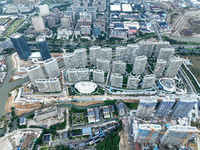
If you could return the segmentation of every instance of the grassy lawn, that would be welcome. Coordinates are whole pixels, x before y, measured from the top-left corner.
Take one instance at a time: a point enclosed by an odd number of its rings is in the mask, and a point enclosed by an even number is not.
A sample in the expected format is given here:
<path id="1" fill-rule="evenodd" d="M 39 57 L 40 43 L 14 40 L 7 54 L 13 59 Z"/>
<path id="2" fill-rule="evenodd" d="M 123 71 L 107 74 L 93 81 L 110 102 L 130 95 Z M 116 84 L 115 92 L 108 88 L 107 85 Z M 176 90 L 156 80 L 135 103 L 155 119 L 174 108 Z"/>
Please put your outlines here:
<path id="1" fill-rule="evenodd" d="M 65 3 L 67 1 L 65 0 L 55 0 L 59 3 Z"/>
<path id="2" fill-rule="evenodd" d="M 7 29 L 5 32 L 4 38 L 8 37 L 21 25 L 24 20 L 20 19 L 16 19 Z"/>
<path id="3" fill-rule="evenodd" d="M 7 20 L 9 18 L 0 18 L 0 22 L 3 22 Z"/>
<path id="4" fill-rule="evenodd" d="M 47 4 L 49 7 L 50 5 L 56 3 L 52 0 L 46 0 L 42 3 L 45 4 Z"/>
<path id="5" fill-rule="evenodd" d="M 84 114 L 82 113 L 74 113 L 76 114 L 72 114 L 72 124 L 80 124 L 84 123 Z"/>
<path id="6" fill-rule="evenodd" d="M 185 58 L 187 57 L 191 62 L 192 64 L 193 65 L 189 66 L 188 67 L 190 70 L 194 75 L 198 81 L 199 83 L 200 81 L 200 57 L 195 55 L 188 55 L 183 57 Z M 182 57 L 184 56 L 180 56 Z"/>

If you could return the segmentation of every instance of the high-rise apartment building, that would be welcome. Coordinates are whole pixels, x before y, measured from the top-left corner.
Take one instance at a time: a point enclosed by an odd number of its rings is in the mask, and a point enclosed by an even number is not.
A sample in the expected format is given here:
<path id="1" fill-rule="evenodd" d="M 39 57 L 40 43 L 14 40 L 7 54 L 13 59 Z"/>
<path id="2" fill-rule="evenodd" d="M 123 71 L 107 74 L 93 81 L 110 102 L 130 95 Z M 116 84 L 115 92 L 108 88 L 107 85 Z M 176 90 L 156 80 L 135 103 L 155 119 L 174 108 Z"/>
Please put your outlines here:
<path id="1" fill-rule="evenodd" d="M 154 75 L 157 77 L 162 77 L 162 76 L 167 64 L 167 61 L 162 59 L 157 59 L 156 65 L 154 71 Z"/>
<path id="2" fill-rule="evenodd" d="M 175 51 L 175 49 L 173 48 L 161 48 L 161 49 L 158 55 L 157 59 L 162 59 L 168 61 L 172 58 Z"/>
<path id="3" fill-rule="evenodd" d="M 39 92 L 57 92 L 61 91 L 61 87 L 59 81 L 59 79 L 57 78 L 52 78 L 48 79 L 37 79 L 36 78 L 35 83 L 37 87 Z"/>
<path id="4" fill-rule="evenodd" d="M 18 55 L 20 59 L 25 60 L 29 59 L 28 58 L 31 54 L 31 52 L 25 38 L 23 34 L 20 34 L 19 33 L 12 35 L 10 38 L 12 43 L 14 47 L 17 52 Z"/>
<path id="5" fill-rule="evenodd" d="M 75 57 L 75 64 L 77 68 L 83 67 L 87 66 L 87 53 L 85 48 L 79 48 L 81 49 L 77 49 L 74 51 Z"/>
<path id="6" fill-rule="evenodd" d="M 112 60 L 112 48 L 102 48 L 101 51 L 101 59 Z"/>
<path id="7" fill-rule="evenodd" d="M 95 65 L 96 65 L 96 59 L 100 57 L 101 55 L 101 47 L 99 46 L 94 46 L 89 48 L 90 58 L 90 64 Z"/>
<path id="8" fill-rule="evenodd" d="M 43 18 L 40 16 L 36 16 L 31 18 L 33 26 L 35 31 L 38 32 L 43 31 L 45 28 L 45 26 Z"/>
<path id="9" fill-rule="evenodd" d="M 54 58 L 50 58 L 52 59 L 48 59 L 44 61 L 44 66 L 47 73 L 49 77 L 50 78 L 54 78 L 59 76 L 60 74 L 59 67 L 56 59 Z"/>
<path id="10" fill-rule="evenodd" d="M 170 45 L 171 44 L 167 41 L 159 41 L 157 44 L 155 52 L 155 56 L 154 54 L 155 58 L 157 58 L 162 47 L 163 48 L 168 48 Z"/>
<path id="11" fill-rule="evenodd" d="M 128 79 L 127 85 L 127 89 L 137 89 L 139 81 L 140 81 L 139 76 L 129 76 Z"/>
<path id="12" fill-rule="evenodd" d="M 49 15 L 50 11 L 49 13 L 49 8 L 47 4 L 43 4 L 45 5 L 39 5 L 40 15 L 41 16 L 45 16 Z"/>
<path id="13" fill-rule="evenodd" d="M 62 19 L 61 17 L 61 27 L 63 28 L 67 28 L 71 27 L 72 21 L 72 20 L 71 16 L 69 16 L 65 15 Z"/>
<path id="14" fill-rule="evenodd" d="M 79 14 L 80 20 L 90 20 L 88 21 L 92 22 L 92 17 L 90 13 L 86 12 L 80 12 Z"/>
<path id="15" fill-rule="evenodd" d="M 93 73 L 93 81 L 96 82 L 104 83 L 105 81 L 104 75 L 104 71 L 102 70 L 94 70 Z"/>
<path id="16" fill-rule="evenodd" d="M 136 117 L 141 118 L 147 118 L 151 117 L 156 106 L 157 102 L 156 98 L 147 97 L 145 98 L 141 98 L 137 109 L 136 116 Z"/>
<path id="17" fill-rule="evenodd" d="M 133 72 L 132 70 L 133 74 L 137 74 L 135 75 L 143 73 L 145 70 L 146 65 L 147 61 L 147 57 L 143 55 L 144 56 L 138 56 L 136 57 L 133 65 L 133 70 L 132 68 Z"/>
<path id="18" fill-rule="evenodd" d="M 169 113 L 171 109 L 175 102 L 175 99 L 174 98 L 170 98 L 164 97 L 166 98 L 163 98 L 159 105 L 159 106 L 156 112 L 156 116 L 161 117 L 166 117 Z"/>
<path id="19" fill-rule="evenodd" d="M 124 62 L 128 61 L 128 51 L 127 47 L 123 46 L 119 46 L 121 47 L 116 47 L 115 52 L 115 60 L 117 60 L 126 61 Z"/>
<path id="20" fill-rule="evenodd" d="M 47 16 L 46 18 L 45 16 L 47 23 L 48 27 L 51 28 L 55 27 L 56 25 L 55 18 L 52 16 Z"/>
<path id="21" fill-rule="evenodd" d="M 167 64 L 167 68 L 165 72 L 165 76 L 168 77 L 172 77 L 176 76 L 181 66 L 184 61 L 184 59 L 179 57 L 174 57 L 172 58 L 171 58 Z"/>
<path id="22" fill-rule="evenodd" d="M 138 55 L 140 56 L 144 55 L 148 57 L 151 57 L 153 51 L 154 45 L 152 42 L 144 41 L 142 41 L 141 43 L 140 41 Z"/>
<path id="23" fill-rule="evenodd" d="M 133 63 L 135 59 L 135 58 L 137 55 L 139 51 L 139 45 L 135 44 L 128 44 L 127 47 L 128 53 L 128 57 L 127 61 L 130 63 Z"/>
<path id="24" fill-rule="evenodd" d="M 194 105 L 198 102 L 196 98 L 185 97 L 181 97 L 175 106 L 171 114 L 171 117 L 187 117 L 188 113 L 193 109 Z"/>
<path id="25" fill-rule="evenodd" d="M 126 68 L 126 63 L 122 61 L 113 61 L 113 62 L 112 66 L 113 64 L 112 68 L 112 72 L 115 73 L 121 74 L 125 74 Z"/>
<path id="26" fill-rule="evenodd" d="M 123 83 L 123 76 L 120 74 L 112 74 L 111 77 L 111 81 L 110 79 L 111 85 L 111 86 L 116 87 L 117 87 L 121 88 Z"/>
<path id="27" fill-rule="evenodd" d="M 43 61 L 44 60 L 51 58 L 51 57 L 48 47 L 45 36 L 39 36 L 36 38 L 36 42 L 41 55 Z"/>
<path id="28" fill-rule="evenodd" d="M 153 74 L 149 75 L 144 76 L 142 84 L 142 89 L 151 88 L 154 86 L 155 82 L 155 75 Z"/>
<path id="29" fill-rule="evenodd" d="M 73 53 L 65 53 L 63 57 L 66 70 L 69 69 L 71 69 L 76 68 L 75 63 L 75 54 Z"/>
<path id="30" fill-rule="evenodd" d="M 86 68 L 80 68 L 78 69 L 68 69 L 67 72 L 67 78 L 69 82 L 73 82 L 84 81 L 88 81 L 89 79 L 89 70 Z"/>
<path id="31" fill-rule="evenodd" d="M 35 80 L 38 79 L 44 79 L 45 77 L 45 76 L 40 66 L 38 65 L 34 65 L 36 66 L 31 66 L 26 69 L 28 70 L 26 70 L 29 77 L 33 86 L 36 87 Z"/>
<path id="32" fill-rule="evenodd" d="M 96 59 L 97 67 L 98 70 L 103 70 L 105 72 L 109 72 L 110 68 L 110 60 L 100 59 Z"/>

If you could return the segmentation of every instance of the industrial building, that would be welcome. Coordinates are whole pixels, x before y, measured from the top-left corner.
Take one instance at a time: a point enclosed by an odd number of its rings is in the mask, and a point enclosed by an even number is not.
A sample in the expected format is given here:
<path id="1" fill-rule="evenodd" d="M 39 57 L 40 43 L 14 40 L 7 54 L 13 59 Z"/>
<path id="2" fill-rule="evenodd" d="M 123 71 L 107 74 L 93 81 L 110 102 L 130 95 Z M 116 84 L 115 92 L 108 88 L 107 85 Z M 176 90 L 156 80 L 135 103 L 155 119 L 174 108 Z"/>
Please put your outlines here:
<path id="1" fill-rule="evenodd" d="M 122 61 L 118 60 L 120 61 L 113 61 L 112 68 L 112 73 L 125 74 L 126 70 L 126 63 Z"/>
<path id="2" fill-rule="evenodd" d="M 100 57 L 101 55 L 101 47 L 99 46 L 94 46 L 89 48 L 90 58 L 90 64 L 92 65 L 96 65 L 96 59 Z"/>
<path id="3" fill-rule="evenodd" d="M 37 122 L 44 121 L 47 119 L 56 117 L 57 118 L 60 120 L 63 119 L 63 115 L 64 117 L 63 113 L 62 108 L 58 107 L 58 108 L 55 106 L 51 107 L 49 107 L 38 110 L 37 109 L 34 113 L 35 115 L 34 117 Z"/>
<path id="4" fill-rule="evenodd" d="M 155 143 L 157 138 L 158 138 L 159 134 L 159 132 L 155 131 L 152 133 L 152 129 L 151 128 L 155 129 L 159 131 L 161 131 L 162 130 L 161 125 L 151 124 L 139 124 L 135 119 L 133 122 L 133 126 L 134 142 L 137 142 L 143 144 L 147 142 L 147 140 L 149 144 L 151 144 Z M 149 137 L 149 141 L 148 139 Z"/>
<path id="5" fill-rule="evenodd" d="M 36 66 L 31 66 L 26 69 L 28 70 L 26 70 L 31 82 L 34 87 L 36 87 L 35 80 L 38 79 L 44 79 L 45 77 L 45 76 L 40 66 L 38 65 L 34 65 Z"/>
<path id="6" fill-rule="evenodd" d="M 31 18 L 34 30 L 37 32 L 43 31 L 45 28 L 45 26 L 43 18 L 40 16 L 35 16 Z"/>
<path id="7" fill-rule="evenodd" d="M 123 46 L 119 46 L 121 47 L 116 47 L 115 52 L 115 60 L 117 60 L 124 61 L 124 62 L 128 61 L 128 54 L 127 47 Z"/>
<path id="8" fill-rule="evenodd" d="M 36 42 L 41 55 L 43 61 L 51 58 L 51 57 L 48 46 L 46 40 L 45 36 L 39 36 L 36 38 Z"/>
<path id="9" fill-rule="evenodd" d="M 97 67 L 98 70 L 103 70 L 105 72 L 109 72 L 110 68 L 110 60 L 102 59 L 97 59 L 96 61 L 97 65 L 96 63 Z"/>
<path id="10" fill-rule="evenodd" d="M 153 74 L 149 75 L 144 76 L 142 83 L 142 89 L 151 88 L 154 86 L 155 82 L 155 75 Z"/>
<path id="11" fill-rule="evenodd" d="M 138 56 L 142 56 L 143 55 L 149 57 L 151 57 L 152 51 L 153 53 L 154 44 L 151 42 L 145 41 L 143 41 L 139 43 L 139 47 Z"/>
<path id="12" fill-rule="evenodd" d="M 184 59 L 179 57 L 174 57 L 172 58 L 171 58 L 167 64 L 167 68 L 165 72 L 165 76 L 168 77 L 172 77 L 176 76 L 181 66 L 184 61 Z"/>
<path id="13" fill-rule="evenodd" d="M 87 56 L 86 49 L 84 48 L 79 48 L 81 49 L 77 49 L 74 51 L 75 57 L 75 64 L 76 68 L 85 67 L 87 66 Z"/>
<path id="14" fill-rule="evenodd" d="M 170 98 L 164 97 L 166 98 L 163 98 L 159 105 L 159 106 L 156 112 L 156 116 L 161 117 L 166 117 L 169 113 L 171 109 L 175 102 L 175 99 L 174 98 Z"/>
<path id="15" fill-rule="evenodd" d="M 168 61 L 172 58 L 175 51 L 175 49 L 173 48 L 161 48 L 161 49 L 158 55 L 157 59 L 162 59 Z"/>
<path id="16" fill-rule="evenodd" d="M 59 81 L 59 79 L 57 78 L 52 78 L 48 79 L 37 79 L 36 78 L 35 83 L 37 87 L 39 92 L 57 92 L 61 91 L 61 87 Z"/>
<path id="17" fill-rule="evenodd" d="M 195 132 L 197 132 L 198 131 L 196 127 L 186 126 L 175 125 L 173 126 L 168 126 L 166 131 L 165 132 L 165 133 L 161 139 L 160 142 L 161 144 L 165 143 L 166 144 L 171 144 L 175 146 L 180 145 L 178 144 L 184 145 L 189 140 L 193 137 L 195 136 Z"/>
<path id="18" fill-rule="evenodd" d="M 146 65 L 147 61 L 147 56 L 143 56 L 145 55 L 141 56 L 138 56 L 136 57 L 133 65 L 133 70 L 132 68 L 133 71 L 132 72 L 134 75 L 137 74 L 135 75 L 143 73 L 145 70 Z"/>
<path id="19" fill-rule="evenodd" d="M 162 47 L 163 48 L 168 48 L 170 45 L 171 44 L 167 41 L 159 41 L 157 44 L 155 52 L 154 57 L 157 58 Z"/>
<path id="20" fill-rule="evenodd" d="M 117 87 L 121 88 L 123 83 L 123 76 L 120 74 L 112 74 L 111 76 L 111 80 L 110 83 L 111 81 L 111 86 L 116 87 Z"/>
<path id="21" fill-rule="evenodd" d="M 19 57 L 21 59 L 26 61 L 31 54 L 30 48 L 29 47 L 23 34 L 15 33 L 17 34 L 12 35 L 10 38 L 13 45 L 15 49 L 16 50 Z"/>
<path id="22" fill-rule="evenodd" d="M 64 53 L 63 60 L 64 58 L 65 69 L 68 70 L 66 69 L 71 69 L 75 68 L 75 54 L 73 53 Z"/>
<path id="23" fill-rule="evenodd" d="M 86 68 L 80 68 L 78 69 L 68 69 L 67 72 L 67 78 L 69 82 L 73 82 L 84 81 L 88 81 L 89 79 L 89 70 Z"/>
<path id="24" fill-rule="evenodd" d="M 112 60 L 112 48 L 102 48 L 101 51 L 101 59 Z"/>
<path id="25" fill-rule="evenodd" d="M 143 97 L 145 98 L 141 98 L 137 109 L 136 116 L 136 117 L 141 118 L 150 118 L 152 115 L 154 110 L 157 103 L 157 102 L 156 98 L 146 97 L 147 98 Z"/>
<path id="26" fill-rule="evenodd" d="M 102 70 L 94 70 L 93 73 L 93 81 L 96 82 L 104 83 L 105 82 L 104 75 L 104 71 Z"/>
<path id="27" fill-rule="evenodd" d="M 139 51 L 139 45 L 135 44 L 128 44 L 127 46 L 128 56 L 127 60 L 129 63 L 133 63 L 135 59 L 135 58 L 137 55 Z"/>
<path id="28" fill-rule="evenodd" d="M 157 59 L 156 65 L 154 71 L 154 73 L 155 77 L 160 78 L 158 77 L 162 77 L 162 76 L 167 64 L 167 61 L 162 59 Z"/>
<path id="29" fill-rule="evenodd" d="M 138 88 L 138 84 L 140 80 L 139 77 L 141 76 L 129 76 L 128 79 L 127 85 L 127 89 L 137 89 Z"/>
<path id="30" fill-rule="evenodd" d="M 175 106 L 171 114 L 171 117 L 187 117 L 188 113 L 193 109 L 194 105 L 198 102 L 196 98 L 186 97 L 181 97 Z"/>
<path id="31" fill-rule="evenodd" d="M 49 78 L 54 78 L 59 76 L 60 74 L 59 67 L 56 59 L 54 58 L 49 59 L 44 61 L 44 66 Z"/>

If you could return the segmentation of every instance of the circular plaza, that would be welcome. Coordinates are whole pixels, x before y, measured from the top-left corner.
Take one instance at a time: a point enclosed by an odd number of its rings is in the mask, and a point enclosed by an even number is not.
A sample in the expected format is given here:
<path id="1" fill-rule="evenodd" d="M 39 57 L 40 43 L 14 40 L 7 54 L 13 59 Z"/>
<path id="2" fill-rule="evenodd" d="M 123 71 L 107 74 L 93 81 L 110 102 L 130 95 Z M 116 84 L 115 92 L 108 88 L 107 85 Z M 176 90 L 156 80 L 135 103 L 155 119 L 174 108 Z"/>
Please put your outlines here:
<path id="1" fill-rule="evenodd" d="M 75 84 L 75 87 L 80 93 L 85 94 L 89 94 L 93 92 L 94 92 L 97 87 L 97 84 L 93 83 L 95 82 L 81 81 L 83 82 L 79 82 Z"/>

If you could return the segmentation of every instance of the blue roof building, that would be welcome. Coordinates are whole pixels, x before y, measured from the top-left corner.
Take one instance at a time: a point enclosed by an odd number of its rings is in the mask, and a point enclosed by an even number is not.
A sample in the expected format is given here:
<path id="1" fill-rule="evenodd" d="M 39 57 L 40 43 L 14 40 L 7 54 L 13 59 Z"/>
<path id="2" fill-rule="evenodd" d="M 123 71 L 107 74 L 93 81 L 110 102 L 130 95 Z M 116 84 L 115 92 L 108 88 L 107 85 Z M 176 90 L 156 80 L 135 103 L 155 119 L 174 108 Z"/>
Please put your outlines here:
<path id="1" fill-rule="evenodd" d="M 82 133 L 83 137 L 84 135 L 88 135 L 92 134 L 92 132 L 91 127 L 84 127 L 86 128 L 82 128 Z"/>
<path id="2" fill-rule="evenodd" d="M 94 26 L 93 29 L 93 33 L 94 37 L 98 37 L 101 36 L 101 26 Z"/>
<path id="3" fill-rule="evenodd" d="M 26 118 L 24 117 L 20 117 L 19 120 L 19 125 L 25 125 L 26 123 Z"/>

